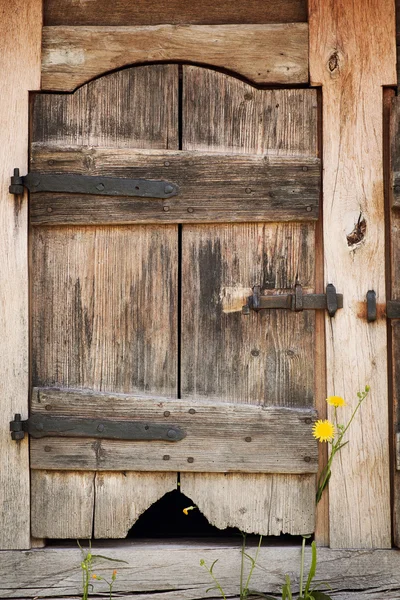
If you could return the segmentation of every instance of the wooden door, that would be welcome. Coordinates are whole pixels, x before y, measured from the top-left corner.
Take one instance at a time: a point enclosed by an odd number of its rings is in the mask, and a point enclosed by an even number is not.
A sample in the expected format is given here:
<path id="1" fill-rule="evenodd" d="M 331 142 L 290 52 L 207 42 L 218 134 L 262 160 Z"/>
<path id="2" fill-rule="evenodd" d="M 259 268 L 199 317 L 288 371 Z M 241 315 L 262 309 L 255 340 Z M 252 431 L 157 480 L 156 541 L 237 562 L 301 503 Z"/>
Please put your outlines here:
<path id="1" fill-rule="evenodd" d="M 299 281 L 305 294 L 315 291 L 315 224 L 318 217 L 320 167 L 317 155 L 317 91 L 305 89 L 259 90 L 229 75 L 204 68 L 164 64 L 134 67 L 101 77 L 71 94 L 40 94 L 35 97 L 32 120 L 31 171 L 165 180 L 179 184 L 179 194 L 173 198 L 128 198 L 55 192 L 31 193 L 30 216 L 32 343 L 32 387 L 31 414 L 168 424 L 180 427 L 187 437 L 178 442 L 52 437 L 31 440 L 32 497 L 32 535 L 45 538 L 124 537 L 142 512 L 167 492 L 177 488 L 177 472 L 180 476 L 180 488 L 216 527 L 236 526 L 244 531 L 275 535 L 309 533 L 314 529 L 315 474 L 319 458 L 311 433 L 315 399 L 315 313 L 269 310 L 242 316 L 242 308 L 255 285 L 265 294 L 289 293 Z"/>

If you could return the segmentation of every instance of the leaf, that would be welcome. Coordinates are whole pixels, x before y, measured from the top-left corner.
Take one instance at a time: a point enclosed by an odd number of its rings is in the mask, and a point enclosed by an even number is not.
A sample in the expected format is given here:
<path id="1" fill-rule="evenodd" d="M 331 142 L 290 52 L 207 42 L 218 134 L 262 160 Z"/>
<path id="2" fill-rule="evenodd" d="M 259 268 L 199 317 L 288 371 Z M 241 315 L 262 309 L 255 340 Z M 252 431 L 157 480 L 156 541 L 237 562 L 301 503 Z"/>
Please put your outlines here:
<path id="1" fill-rule="evenodd" d="M 309 591 L 312 581 L 314 578 L 316 573 L 317 561 L 317 553 L 315 541 L 313 541 L 311 545 L 312 557 L 311 564 L 306 584 L 305 589 L 305 595 L 306 597 L 309 592 Z"/>
<path id="2" fill-rule="evenodd" d="M 207 589 L 206 588 L 206 593 L 208 593 L 210 591 L 216 590 L 219 588 L 217 587 L 211 587 Z"/>
<path id="3" fill-rule="evenodd" d="M 314 600 L 332 600 L 331 596 L 319 591 L 314 591 L 312 594 Z"/>
<path id="4" fill-rule="evenodd" d="M 215 559 L 217 560 L 214 560 L 209 570 L 210 574 L 214 573 L 213 572 L 213 569 L 215 565 L 218 561 L 220 559 Z"/>
<path id="5" fill-rule="evenodd" d="M 93 558 L 98 558 L 106 560 L 111 562 L 115 562 L 129 564 L 128 562 L 120 559 L 115 559 L 101 555 L 97 555 L 93 554 L 92 557 Z"/>
<path id="6" fill-rule="evenodd" d="M 276 600 L 276 597 L 273 597 L 269 595 L 259 592 L 255 590 L 250 590 L 248 591 L 249 595 L 256 596 L 263 598 L 266 600 Z"/>

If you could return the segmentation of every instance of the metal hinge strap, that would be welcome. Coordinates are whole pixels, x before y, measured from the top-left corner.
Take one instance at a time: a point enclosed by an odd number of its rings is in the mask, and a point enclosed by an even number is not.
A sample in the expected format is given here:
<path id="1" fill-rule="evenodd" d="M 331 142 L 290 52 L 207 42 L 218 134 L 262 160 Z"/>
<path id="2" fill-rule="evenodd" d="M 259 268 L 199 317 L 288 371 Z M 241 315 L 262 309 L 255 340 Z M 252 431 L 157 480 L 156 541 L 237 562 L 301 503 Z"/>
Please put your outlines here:
<path id="1" fill-rule="evenodd" d="M 160 180 L 134 179 L 115 177 L 89 176 L 77 174 L 53 173 L 38 173 L 32 172 L 24 176 L 20 176 L 19 169 L 14 169 L 14 174 L 11 178 L 10 193 L 18 195 L 23 194 L 25 186 L 31 193 L 50 192 L 84 194 L 110 196 L 122 196 L 156 198 L 169 198 L 178 194 L 179 189 L 176 184 L 168 181 Z"/>
<path id="2" fill-rule="evenodd" d="M 169 424 L 158 424 L 134 421 L 122 421 L 104 419 L 76 418 L 57 416 L 58 417 L 38 414 L 32 416 L 23 422 L 20 414 L 16 414 L 14 420 L 10 422 L 11 437 L 15 440 L 23 440 L 26 432 L 34 438 L 53 437 L 86 437 L 122 440 L 157 440 L 175 442 L 184 438 L 187 434 L 177 426 Z"/>
<path id="3" fill-rule="evenodd" d="M 275 309 L 284 309 L 296 312 L 300 312 L 304 310 L 327 310 L 329 316 L 333 317 L 338 309 L 343 308 L 343 294 L 336 294 L 336 289 L 332 284 L 328 284 L 326 288 L 326 294 L 303 294 L 302 286 L 296 283 L 293 294 L 269 295 L 262 295 L 260 286 L 254 286 L 252 296 L 249 296 L 247 303 L 242 309 L 243 314 L 249 314 L 251 310 L 257 311 Z"/>

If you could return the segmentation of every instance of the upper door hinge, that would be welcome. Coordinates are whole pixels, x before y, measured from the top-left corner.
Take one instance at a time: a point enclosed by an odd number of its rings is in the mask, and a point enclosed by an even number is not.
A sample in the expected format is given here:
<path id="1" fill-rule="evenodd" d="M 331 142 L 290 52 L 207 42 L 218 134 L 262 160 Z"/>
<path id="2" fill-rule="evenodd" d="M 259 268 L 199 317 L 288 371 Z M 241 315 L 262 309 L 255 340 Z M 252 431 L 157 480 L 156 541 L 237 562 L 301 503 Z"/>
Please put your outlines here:
<path id="1" fill-rule="evenodd" d="M 122 440 L 157 440 L 175 442 L 183 439 L 187 435 L 181 428 L 170 424 L 158 424 L 134 421 L 86 418 L 74 418 L 62 416 L 53 416 L 38 414 L 32 416 L 23 422 L 20 414 L 16 414 L 14 420 L 10 422 L 11 439 L 18 441 L 24 439 L 26 432 L 34 438 L 53 437 L 86 437 Z"/>
<path id="2" fill-rule="evenodd" d="M 14 174 L 11 178 L 11 184 L 9 188 L 9 192 L 16 195 L 22 195 L 25 187 L 32 193 L 45 192 L 71 193 L 96 195 L 159 198 L 165 199 L 177 195 L 179 190 L 178 186 L 172 182 L 161 180 L 133 179 L 117 177 L 89 176 L 69 173 L 38 173 L 32 172 L 24 176 L 20 176 L 19 169 L 14 169 Z"/>

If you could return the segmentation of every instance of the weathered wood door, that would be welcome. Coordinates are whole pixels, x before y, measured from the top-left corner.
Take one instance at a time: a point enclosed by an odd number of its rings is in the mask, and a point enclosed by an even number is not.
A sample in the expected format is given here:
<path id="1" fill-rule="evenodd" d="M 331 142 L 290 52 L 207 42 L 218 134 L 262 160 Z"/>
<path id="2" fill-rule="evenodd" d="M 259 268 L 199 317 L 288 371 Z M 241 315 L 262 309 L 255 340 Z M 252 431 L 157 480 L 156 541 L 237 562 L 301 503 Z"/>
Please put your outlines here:
<path id="1" fill-rule="evenodd" d="M 320 167 L 317 155 L 317 91 L 308 89 L 260 90 L 228 75 L 197 66 L 150 65 L 126 69 L 97 79 L 71 94 L 37 94 L 32 113 L 31 171 L 155 179 L 178 183 L 181 192 L 173 198 L 133 198 L 51 192 L 31 194 L 30 208 L 32 371 L 31 413 L 52 416 L 141 421 L 150 425 L 167 423 L 182 428 L 187 436 L 179 442 L 110 440 L 99 438 L 46 437 L 31 440 L 32 496 L 32 535 L 47 538 L 124 537 L 138 516 L 166 492 L 176 488 L 180 471 L 180 488 L 217 527 L 236 526 L 248 532 L 301 534 L 313 531 L 317 448 L 310 435 L 315 396 L 315 315 L 313 311 L 268 310 L 242 315 L 242 308 L 255 285 L 265 294 L 289 293 L 300 282 L 305 293 L 315 292 L 315 224 L 318 217 Z"/>

